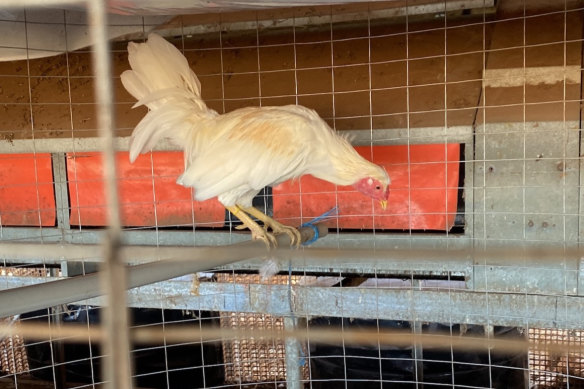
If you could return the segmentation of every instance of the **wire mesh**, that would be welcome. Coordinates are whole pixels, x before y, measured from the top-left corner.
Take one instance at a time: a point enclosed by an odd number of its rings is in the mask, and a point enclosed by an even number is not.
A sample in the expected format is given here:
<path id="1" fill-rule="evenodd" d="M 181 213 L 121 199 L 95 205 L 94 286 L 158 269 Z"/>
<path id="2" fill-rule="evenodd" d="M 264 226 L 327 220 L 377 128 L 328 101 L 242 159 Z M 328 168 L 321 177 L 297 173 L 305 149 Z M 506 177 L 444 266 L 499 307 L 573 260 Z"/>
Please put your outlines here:
<path id="1" fill-rule="evenodd" d="M 233 341 L 223 342 L 223 356 L 225 364 L 225 381 L 231 383 L 248 382 L 286 382 L 286 357 L 285 342 L 281 340 L 271 340 L 239 339 Z M 220 316 L 221 327 L 235 329 L 284 330 L 284 318 L 271 315 L 236 312 L 222 312 Z M 276 276 L 262 280 L 259 275 L 232 274 L 218 273 L 216 282 L 273 285 L 278 285 L 296 284 L 301 281 L 302 276 Z M 308 380 L 308 365 L 305 364 L 302 369 L 302 380 Z"/>
<path id="2" fill-rule="evenodd" d="M 550 353 L 536 348 L 529 353 L 530 365 L 530 380 L 532 387 L 536 388 L 578 387 L 582 385 L 584 360 L 581 353 Z M 565 345 L 582 344 L 582 331 L 534 328 L 529 330 L 529 337 L 542 344 L 556 343 Z"/>
<path id="3" fill-rule="evenodd" d="M 305 344 L 287 344 L 284 339 L 223 338 L 186 340 L 136 345 L 130 354 L 136 365 L 132 376 L 137 387 L 270 387 L 466 387 L 582 387 L 582 353 L 546 351 L 546 344 L 581 347 L 582 260 L 568 252 L 580 244 L 581 204 L 582 1 L 536 2 L 514 0 L 390 2 L 199 15 L 111 17 L 112 51 L 117 146 L 126 151 L 130 133 L 147 110 L 131 108 L 135 102 L 122 86 L 118 75 L 127 68 L 126 41 L 144 41 L 153 28 L 181 50 L 201 81 L 204 101 L 221 115 L 241 107 L 298 104 L 314 109 L 332 128 L 353 138 L 361 154 L 383 165 L 392 174 L 392 204 L 385 214 L 372 202 L 352 196 L 352 191 L 305 179 L 264 191 L 253 204 L 287 224 L 298 225 L 335 207 L 340 211 L 326 220 L 330 233 L 315 246 L 340 249 L 361 248 L 354 259 L 311 257 L 277 263 L 279 271 L 293 273 L 260 283 L 257 276 L 237 272 L 258 270 L 262 261 L 225 268 L 208 283 L 197 275 L 133 290 L 128 297 L 135 316 L 132 329 L 162 328 L 169 340 L 179 324 L 188 328 L 258 329 L 282 333 L 286 319 L 308 334 L 324 325 L 345 335 L 357 328 L 379 332 L 397 328 L 417 334 L 431 334 L 438 329 L 455 338 L 471 335 L 496 339 L 505 331 L 530 339 L 530 352 L 500 353 L 495 349 L 478 349 L 469 355 L 452 346 L 438 351 L 422 342 L 390 347 L 379 340 L 357 346 L 345 340 L 332 344 L 309 338 Z M 101 82 L 90 59 L 92 49 L 75 45 L 77 33 L 90 30 L 84 14 L 71 9 L 32 10 L 0 12 L 0 22 L 15 26 L 14 40 L 0 45 L 0 52 L 17 52 L 21 59 L 0 62 L 0 223 L 0 242 L 99 243 L 108 224 L 96 111 L 101 107 L 92 93 Z M 173 146 L 163 143 L 131 165 L 123 151 L 117 154 L 124 243 L 169 246 L 233 244 L 249 238 L 234 229 L 239 223 L 216 202 L 192 202 L 193 191 L 174 184 L 185 165 Z M 103 385 L 103 352 L 89 330 L 99 319 L 103 300 L 94 299 L 26 314 L 20 320 L 62 327 L 70 321 L 87 328 L 88 336 L 70 346 L 65 337 L 38 341 L 16 336 L 4 338 L 0 346 L 0 383 L 20 388 L 42 380 L 47 387 L 93 387 Z M 50 264 L 40 257 L 29 260 L 46 266 L 34 271 L 15 259 L 2 257 L 0 288 L 4 289 L 44 282 L 55 276 L 87 275 L 98 269 L 94 262 Z M 411 252 L 380 259 L 363 250 L 429 249 L 455 257 L 457 249 L 485 249 L 490 255 L 447 259 Z M 520 244 L 536 250 L 557 249 L 552 259 L 526 254 L 499 255 L 490 249 Z M 296 383 L 287 375 L 289 369 L 300 371 Z M 42 39 L 52 34 L 54 47 Z"/>
<path id="4" fill-rule="evenodd" d="M 22 373 L 29 370 L 28 360 L 23 340 L 19 335 L 5 338 L 0 341 L 0 371 L 10 374 Z M 3 319 L 6 321 L 16 319 Z"/>

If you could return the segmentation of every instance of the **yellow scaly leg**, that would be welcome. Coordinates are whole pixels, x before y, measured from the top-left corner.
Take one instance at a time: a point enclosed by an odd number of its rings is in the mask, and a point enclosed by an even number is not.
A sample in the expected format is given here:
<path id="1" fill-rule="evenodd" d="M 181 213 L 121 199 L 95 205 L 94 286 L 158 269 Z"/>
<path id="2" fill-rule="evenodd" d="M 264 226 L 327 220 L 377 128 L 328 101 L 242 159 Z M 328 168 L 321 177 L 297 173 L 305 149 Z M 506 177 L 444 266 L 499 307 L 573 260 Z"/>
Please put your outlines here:
<path id="1" fill-rule="evenodd" d="M 239 206 L 235 205 L 236 206 L 224 206 L 229 211 L 243 223 L 252 233 L 252 239 L 258 239 L 264 241 L 268 248 L 277 246 L 277 242 L 273 234 L 267 232 L 259 225 L 245 212 Z"/>
<path id="2" fill-rule="evenodd" d="M 288 235 L 291 241 L 291 245 L 298 247 L 301 242 L 301 234 L 296 228 L 285 225 L 275 220 L 254 207 L 240 207 L 241 210 L 250 215 L 263 222 L 265 228 L 270 228 L 274 234 L 284 233 Z"/>

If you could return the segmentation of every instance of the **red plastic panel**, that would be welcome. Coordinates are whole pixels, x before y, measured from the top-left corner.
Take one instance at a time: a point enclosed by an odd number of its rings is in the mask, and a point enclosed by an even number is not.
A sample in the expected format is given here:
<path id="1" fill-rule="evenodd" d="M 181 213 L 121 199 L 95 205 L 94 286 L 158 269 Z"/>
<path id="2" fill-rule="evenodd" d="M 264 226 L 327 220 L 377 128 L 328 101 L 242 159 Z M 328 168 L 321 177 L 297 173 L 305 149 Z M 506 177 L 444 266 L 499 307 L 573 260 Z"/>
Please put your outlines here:
<path id="1" fill-rule="evenodd" d="M 6 154 L 0 156 L 0 224 L 6 226 L 56 226 L 56 211 L 51 158 L 50 154 Z"/>
<path id="2" fill-rule="evenodd" d="M 224 225 L 225 209 L 216 199 L 200 202 L 194 201 L 191 190 L 177 184 L 176 179 L 184 170 L 183 152 L 158 152 L 141 156 L 131 165 L 127 152 L 118 152 L 117 157 L 122 224 L 126 226 L 157 226 L 195 225 L 216 227 Z M 103 169 L 100 153 L 77 153 L 68 155 L 68 162 L 67 166 L 71 201 L 71 224 L 85 226 L 103 226 L 107 225 L 103 179 Z"/>
<path id="3" fill-rule="evenodd" d="M 389 146 L 357 147 L 357 151 L 367 159 L 385 167 L 391 178 L 390 195 L 387 210 L 382 210 L 379 203 L 355 191 L 353 187 L 339 187 L 311 176 L 305 176 L 294 182 L 290 181 L 273 188 L 274 212 L 275 218 L 288 225 L 298 225 L 320 215 L 334 207 L 338 206 L 338 216 L 327 221 L 330 227 L 354 229 L 440 230 L 448 230 L 453 226 L 457 210 L 460 148 L 459 144 L 437 145 L 409 145 L 409 164 L 408 160 L 408 146 Z"/>

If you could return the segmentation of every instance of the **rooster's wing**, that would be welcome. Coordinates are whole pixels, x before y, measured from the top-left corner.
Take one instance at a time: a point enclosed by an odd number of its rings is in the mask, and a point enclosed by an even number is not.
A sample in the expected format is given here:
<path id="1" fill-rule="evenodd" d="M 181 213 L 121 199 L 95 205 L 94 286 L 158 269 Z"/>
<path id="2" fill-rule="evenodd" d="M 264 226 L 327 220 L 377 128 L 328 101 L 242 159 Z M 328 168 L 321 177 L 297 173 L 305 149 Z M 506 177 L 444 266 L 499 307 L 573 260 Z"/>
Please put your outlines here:
<path id="1" fill-rule="evenodd" d="M 265 186 L 274 185 L 306 173 L 307 164 L 314 163 L 315 150 L 319 145 L 318 128 L 324 124 L 313 111 L 297 106 L 246 108 L 213 118 L 203 125 L 199 124 L 199 129 L 193 133 L 189 144 L 185 146 L 186 169 L 178 181 L 181 185 L 194 187 L 196 200 L 203 200 L 218 196 L 220 201 L 225 205 L 239 204 L 245 206 L 251 205 L 251 198 Z"/>

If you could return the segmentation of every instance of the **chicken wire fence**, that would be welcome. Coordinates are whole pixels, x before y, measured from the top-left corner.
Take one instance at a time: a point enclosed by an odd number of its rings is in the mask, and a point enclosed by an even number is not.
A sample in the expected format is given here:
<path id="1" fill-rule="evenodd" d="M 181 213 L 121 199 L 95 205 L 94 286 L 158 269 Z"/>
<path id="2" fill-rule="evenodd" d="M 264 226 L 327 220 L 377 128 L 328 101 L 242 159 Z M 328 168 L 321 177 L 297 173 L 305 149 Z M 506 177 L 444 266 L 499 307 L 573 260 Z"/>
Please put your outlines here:
<path id="1" fill-rule="evenodd" d="M 184 247 L 230 245 L 249 240 L 249 234 L 235 229 L 239 222 L 216 201 L 193 202 L 193 192 L 174 183 L 185 166 L 180 152 L 163 142 L 132 164 L 128 163 L 128 136 L 145 113 L 121 85 L 119 75 L 128 68 L 127 41 L 144 41 L 153 29 L 180 49 L 200 80 L 204 103 L 221 114 L 243 107 L 299 104 L 314 109 L 332 128 L 349 136 L 360 154 L 384 167 L 392 178 L 389 209 L 383 210 L 353 191 L 307 177 L 264 190 L 253 203 L 285 224 L 297 226 L 330 211 L 324 221 L 329 234 L 293 255 L 273 260 L 281 274 L 262 281 L 255 273 L 264 263 L 261 259 L 187 271 L 130 290 L 127 297 L 133 331 L 163 331 L 162 341 L 135 340 L 131 353 L 134 387 L 329 387 L 582 388 L 583 263 L 578 249 L 581 233 L 580 147 L 582 74 L 582 1 L 481 0 L 460 2 L 443 0 L 363 3 L 189 14 L 132 16 L 110 15 L 108 34 L 111 44 L 119 198 L 123 243 L 133 249 L 138 245 L 179 250 Z M 20 7 L 0 11 L 0 27 L 6 31 L 0 43 L 0 141 L 0 239 L 2 290 L 81 276 L 91 277 L 102 262 L 99 249 L 108 221 L 98 116 L 102 107 L 93 93 L 102 84 L 86 33 L 91 30 L 83 7 L 27 9 Z M 23 329 L 1 339 L 0 380 L 5 387 L 102 387 L 108 368 L 94 326 L 105 321 L 99 292 L 44 305 L 50 294 L 39 292 L 29 305 L 26 291 L 3 306 L 3 329 Z M 529 347 L 477 346 L 471 350 L 448 342 L 476 338 L 506 341 L 529 340 Z M 54 330 L 72 325 L 87 332 L 82 335 L 50 334 L 43 338 L 25 331 L 26 325 L 41 323 Z M 390 330 L 429 336 L 411 344 L 390 343 L 381 336 Z M 295 331 L 306 339 L 271 339 L 272 332 Z M 244 332 L 204 333 L 214 328 L 265 332 L 266 339 Z M 135 267 L 149 259 L 132 250 L 126 259 Z M 430 342 L 435 334 L 449 334 L 446 348 Z M 354 333 L 372 334 L 370 341 L 351 342 Z M 324 339 L 321 329 L 340 335 L 336 342 Z M 44 245 L 32 255 L 24 249 L 38 243 Z M 143 12 L 137 4 L 124 11 Z M 212 260 L 224 254 L 205 253 Z M 67 283 L 61 289 L 76 293 Z"/>

